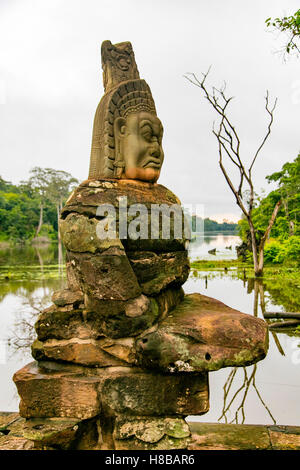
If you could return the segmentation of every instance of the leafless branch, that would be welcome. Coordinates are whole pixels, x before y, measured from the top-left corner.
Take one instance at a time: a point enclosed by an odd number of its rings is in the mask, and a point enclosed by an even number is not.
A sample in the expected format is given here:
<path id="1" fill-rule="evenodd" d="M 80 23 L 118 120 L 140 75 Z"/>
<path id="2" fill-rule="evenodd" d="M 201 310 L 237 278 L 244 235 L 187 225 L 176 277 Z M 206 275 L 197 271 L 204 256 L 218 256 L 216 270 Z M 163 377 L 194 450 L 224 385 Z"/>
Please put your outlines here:
<path id="1" fill-rule="evenodd" d="M 277 103 L 277 97 L 275 100 L 272 108 L 270 110 L 269 105 L 269 93 L 267 89 L 265 100 L 266 100 L 265 108 L 270 117 L 270 121 L 268 127 L 267 132 L 262 142 L 258 148 L 255 154 L 251 164 L 249 168 L 249 175 L 251 175 L 251 173 L 253 166 L 260 151 L 264 145 L 269 136 L 271 132 L 271 128 L 273 121 L 273 113 L 276 107 Z"/>

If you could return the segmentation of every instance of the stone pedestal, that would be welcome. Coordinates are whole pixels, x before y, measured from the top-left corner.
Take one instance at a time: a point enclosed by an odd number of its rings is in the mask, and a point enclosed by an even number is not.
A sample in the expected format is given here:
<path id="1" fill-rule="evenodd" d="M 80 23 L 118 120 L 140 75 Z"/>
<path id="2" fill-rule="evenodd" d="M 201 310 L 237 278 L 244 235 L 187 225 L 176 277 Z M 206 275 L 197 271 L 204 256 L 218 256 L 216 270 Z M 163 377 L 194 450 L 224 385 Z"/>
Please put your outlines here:
<path id="1" fill-rule="evenodd" d="M 208 412 L 209 406 L 208 373 L 166 375 L 158 372 L 146 371 L 137 367 L 121 367 L 93 368 L 53 362 L 33 362 L 16 373 L 14 379 L 21 398 L 20 415 L 28 420 L 28 432 L 25 437 L 36 442 L 36 446 L 44 445 L 59 448 L 74 447 L 80 448 L 119 449 L 159 449 L 186 448 L 189 436 L 189 429 L 184 419 L 188 415 L 198 415 Z M 82 442 L 81 430 L 86 437 L 85 442 Z M 48 429 L 52 424 L 52 432 Z"/>

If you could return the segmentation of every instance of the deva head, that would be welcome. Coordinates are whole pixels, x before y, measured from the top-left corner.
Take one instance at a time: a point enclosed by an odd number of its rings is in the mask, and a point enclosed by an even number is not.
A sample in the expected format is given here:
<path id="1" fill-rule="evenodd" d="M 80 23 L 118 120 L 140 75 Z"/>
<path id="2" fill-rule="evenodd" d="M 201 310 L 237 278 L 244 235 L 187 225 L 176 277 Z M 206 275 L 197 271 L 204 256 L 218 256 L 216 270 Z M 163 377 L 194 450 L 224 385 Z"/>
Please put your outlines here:
<path id="1" fill-rule="evenodd" d="M 162 146 L 163 127 L 156 114 L 155 106 L 150 89 L 146 82 L 140 79 L 136 65 L 132 48 L 129 42 L 112 45 L 108 40 L 102 44 L 102 62 L 105 93 L 98 106 L 94 121 L 93 135 L 89 179 L 122 178 L 139 180 L 155 183 L 159 176 L 164 157 Z"/>

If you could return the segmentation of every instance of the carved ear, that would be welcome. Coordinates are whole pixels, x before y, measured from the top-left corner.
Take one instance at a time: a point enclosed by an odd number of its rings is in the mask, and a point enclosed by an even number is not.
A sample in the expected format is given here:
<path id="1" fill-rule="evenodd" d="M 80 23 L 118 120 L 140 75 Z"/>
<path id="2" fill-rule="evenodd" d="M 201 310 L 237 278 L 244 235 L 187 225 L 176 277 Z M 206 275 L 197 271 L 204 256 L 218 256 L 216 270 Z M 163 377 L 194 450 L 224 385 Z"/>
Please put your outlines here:
<path id="1" fill-rule="evenodd" d="M 125 119 L 123 117 L 119 117 L 115 119 L 114 124 L 115 147 L 115 158 L 114 165 L 115 169 L 114 171 L 115 177 L 120 178 L 121 178 L 125 164 L 123 160 L 122 149 L 122 139 L 125 135 L 126 131 Z"/>
<path id="2" fill-rule="evenodd" d="M 115 119 L 114 124 L 114 130 L 115 138 L 120 138 L 124 137 L 126 131 L 125 118 L 121 117 L 119 117 Z"/>

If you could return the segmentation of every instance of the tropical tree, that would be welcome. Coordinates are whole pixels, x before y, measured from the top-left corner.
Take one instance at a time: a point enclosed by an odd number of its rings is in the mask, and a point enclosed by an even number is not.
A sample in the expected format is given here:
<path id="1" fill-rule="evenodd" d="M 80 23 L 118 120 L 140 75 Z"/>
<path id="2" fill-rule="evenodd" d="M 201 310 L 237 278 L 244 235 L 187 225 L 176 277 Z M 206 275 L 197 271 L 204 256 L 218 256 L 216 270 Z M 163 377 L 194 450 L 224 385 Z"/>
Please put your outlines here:
<path id="1" fill-rule="evenodd" d="M 285 163 L 280 171 L 266 177 L 269 182 L 275 182 L 278 184 L 278 188 L 277 192 L 280 194 L 289 228 L 289 236 L 293 236 L 295 233 L 296 227 L 300 220 L 300 153 L 294 161 Z"/>
<path id="2" fill-rule="evenodd" d="M 35 237 L 37 237 L 40 231 L 43 224 L 43 217 L 44 209 L 47 198 L 47 194 L 49 182 L 48 177 L 48 170 L 40 167 L 34 167 L 30 172 L 31 175 L 28 181 L 21 181 L 21 189 L 25 192 L 30 192 L 38 199 L 39 203 L 39 208 L 40 212 L 38 225 L 36 229 Z"/>
<path id="3" fill-rule="evenodd" d="M 296 264 L 293 262 L 300 262 L 300 181 L 300 154 L 294 161 L 285 163 L 280 171 L 274 173 L 265 178 L 270 182 L 274 182 L 278 187 L 266 195 L 257 196 L 255 206 L 253 210 L 252 217 L 256 232 L 258 238 L 263 236 L 267 227 L 274 207 L 277 202 L 281 200 L 281 205 L 274 223 L 272 227 L 271 237 L 264 249 L 264 258 L 266 262 L 279 263 L 286 262 L 290 264 Z M 238 254 L 247 260 L 251 249 L 251 243 L 249 225 L 245 217 L 239 221 L 239 233 L 243 243 L 238 250 Z"/>
<path id="4" fill-rule="evenodd" d="M 58 226 L 59 215 L 64 201 L 75 184 L 78 184 L 78 180 L 68 173 L 64 171 L 61 171 L 50 168 L 35 167 L 30 171 L 31 175 L 28 181 L 24 181 L 21 183 L 20 190 L 33 195 L 38 199 L 40 212 L 39 222 L 36 231 L 35 235 L 37 238 L 43 224 L 43 216 L 46 203 L 49 202 L 56 207 L 57 219 L 57 224 Z M 59 237 L 59 230 L 58 232 L 58 239 Z"/>
<path id="5" fill-rule="evenodd" d="M 48 183 L 47 194 L 47 198 L 55 205 L 56 209 L 57 216 L 58 236 L 58 264 L 61 265 L 63 260 L 62 251 L 62 246 L 59 228 L 59 219 L 64 200 L 67 198 L 71 190 L 80 182 L 70 174 L 64 171 L 60 171 L 49 168 L 46 168 L 49 178 Z"/>
<path id="6" fill-rule="evenodd" d="M 47 199 L 55 205 L 57 214 L 57 224 L 59 221 L 60 212 L 63 206 L 64 201 L 75 186 L 79 183 L 77 179 L 67 172 L 63 171 L 46 168 L 45 171 L 47 172 L 48 182 L 46 194 Z M 60 240 L 59 231 L 58 231 L 58 237 Z"/>

